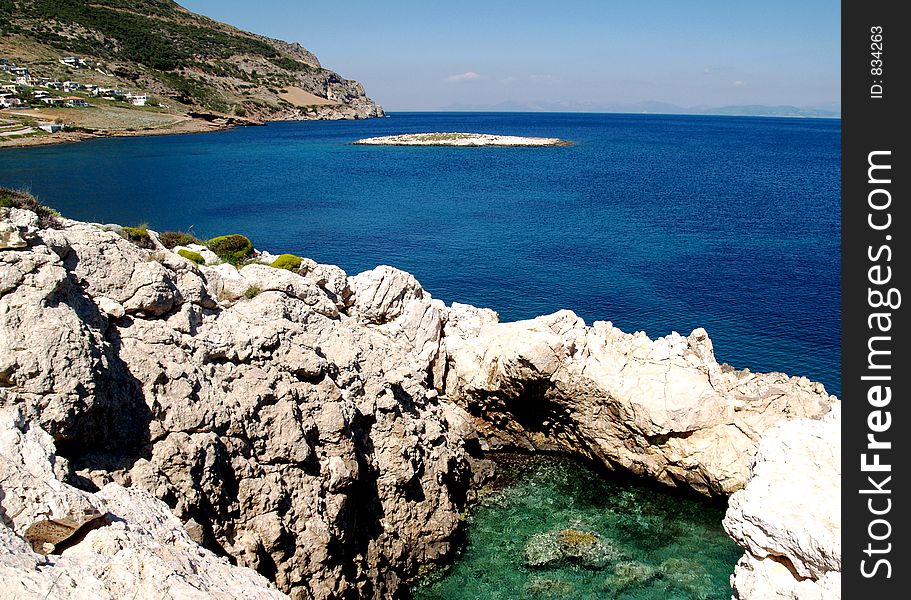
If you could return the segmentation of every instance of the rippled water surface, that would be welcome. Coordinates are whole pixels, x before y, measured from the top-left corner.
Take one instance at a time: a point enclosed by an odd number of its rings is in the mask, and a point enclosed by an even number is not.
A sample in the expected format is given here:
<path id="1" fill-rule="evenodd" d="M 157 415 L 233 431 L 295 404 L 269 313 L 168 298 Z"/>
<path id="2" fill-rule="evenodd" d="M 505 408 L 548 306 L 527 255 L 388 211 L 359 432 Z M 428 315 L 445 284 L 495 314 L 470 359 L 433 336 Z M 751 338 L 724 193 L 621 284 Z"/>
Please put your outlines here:
<path id="1" fill-rule="evenodd" d="M 94 140 L 81 144 L 0 151 L 0 185 L 28 187 L 71 218 L 126 224 L 146 222 L 155 229 L 191 229 L 201 237 L 236 232 L 248 234 L 258 248 L 300 254 L 356 272 L 386 263 L 412 272 L 434 297 L 495 308 L 504 320 L 525 319 L 568 307 L 588 321 L 609 320 L 625 331 L 643 330 L 653 337 L 705 327 L 713 339 L 718 360 L 757 371 L 777 370 L 822 381 L 830 392 L 840 393 L 840 120 L 597 114 L 412 113 L 365 121 L 280 123 L 211 134 Z M 568 138 L 571 147 L 521 148 L 370 147 L 350 145 L 357 138 L 423 131 L 464 131 Z"/>
<path id="2" fill-rule="evenodd" d="M 502 464 L 496 487 L 487 491 L 468 519 L 467 543 L 453 566 L 433 573 L 414 589 L 415 600 L 510 600 L 521 599 L 724 600 L 730 599 L 729 577 L 743 551 L 726 536 L 721 526 L 724 509 L 714 504 L 599 474 L 570 458 L 539 457 L 513 457 Z"/>

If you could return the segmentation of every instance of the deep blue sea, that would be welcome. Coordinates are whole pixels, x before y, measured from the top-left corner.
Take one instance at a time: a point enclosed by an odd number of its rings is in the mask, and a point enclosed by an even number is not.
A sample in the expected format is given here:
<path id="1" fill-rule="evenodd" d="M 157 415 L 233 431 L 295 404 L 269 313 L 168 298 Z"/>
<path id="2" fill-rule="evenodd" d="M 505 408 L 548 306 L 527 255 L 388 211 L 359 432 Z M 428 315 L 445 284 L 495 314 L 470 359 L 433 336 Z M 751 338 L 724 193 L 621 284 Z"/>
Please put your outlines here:
<path id="1" fill-rule="evenodd" d="M 569 307 L 589 322 L 607 319 L 626 331 L 644 330 L 651 338 L 704 326 L 714 341 L 717 359 L 756 371 L 777 370 L 822 381 L 831 393 L 840 394 L 840 120 L 600 114 L 403 113 L 367 121 L 280 123 L 200 135 L 102 139 L 70 145 L 0 150 L 0 185 L 27 188 L 69 218 L 193 231 L 199 238 L 234 232 L 247 234 L 258 248 L 298 254 L 341 266 L 351 274 L 386 263 L 412 272 L 435 298 L 495 308 L 504 320 L 519 320 Z M 571 147 L 526 148 L 369 147 L 349 144 L 360 137 L 431 131 L 463 131 L 567 138 Z"/>

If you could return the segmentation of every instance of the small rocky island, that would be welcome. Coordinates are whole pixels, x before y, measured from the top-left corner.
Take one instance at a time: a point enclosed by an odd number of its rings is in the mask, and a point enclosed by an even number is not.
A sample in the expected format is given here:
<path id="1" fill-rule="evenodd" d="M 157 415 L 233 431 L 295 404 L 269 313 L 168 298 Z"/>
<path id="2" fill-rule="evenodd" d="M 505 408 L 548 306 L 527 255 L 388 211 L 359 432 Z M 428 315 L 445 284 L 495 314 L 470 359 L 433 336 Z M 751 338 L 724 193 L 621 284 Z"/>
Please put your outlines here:
<path id="1" fill-rule="evenodd" d="M 490 309 L 435 300 L 411 274 L 384 265 L 351 277 L 338 267 L 291 255 L 268 255 L 239 233 L 199 241 L 190 234 L 86 223 L 61 218 L 26 194 L 0 188 L 0 582 L 4 597 L 82 599 L 189 597 L 314 600 L 398 598 L 421 570 L 452 555 L 465 512 L 490 474 L 489 453 L 504 449 L 563 453 L 667 485 L 729 500 L 723 527 L 745 551 L 732 574 L 734 593 L 740 599 L 840 597 L 840 402 L 818 383 L 780 373 L 754 373 L 718 363 L 705 330 L 651 340 L 643 332 L 625 333 L 604 320 L 589 325 L 569 310 L 506 324 Z M 600 548 L 599 538 L 564 528 L 537 540 L 573 558 L 583 549 Z M 528 562 L 550 560 L 531 547 Z"/>
<path id="2" fill-rule="evenodd" d="M 432 133 L 417 133 L 367 138 L 358 140 L 353 144 L 364 145 L 426 146 L 454 146 L 467 147 L 490 146 L 523 147 L 564 146 L 572 145 L 572 142 L 558 138 L 549 138 L 454 132 L 434 132 Z"/>

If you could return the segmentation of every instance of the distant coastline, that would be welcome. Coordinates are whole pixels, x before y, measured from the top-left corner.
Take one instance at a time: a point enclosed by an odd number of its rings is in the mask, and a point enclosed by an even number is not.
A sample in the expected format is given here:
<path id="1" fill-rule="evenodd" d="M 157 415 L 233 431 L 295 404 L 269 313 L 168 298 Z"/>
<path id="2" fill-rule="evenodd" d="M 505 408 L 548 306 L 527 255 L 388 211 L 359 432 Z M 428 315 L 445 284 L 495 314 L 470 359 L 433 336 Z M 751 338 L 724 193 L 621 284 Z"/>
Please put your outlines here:
<path id="1" fill-rule="evenodd" d="M 777 114 L 729 113 L 694 112 L 660 112 L 638 111 L 586 110 L 537 110 L 527 109 L 465 108 L 444 108 L 432 110 L 408 109 L 391 109 L 387 110 L 386 116 L 394 116 L 398 114 L 447 114 L 451 113 L 468 114 L 476 113 L 481 114 L 576 114 L 607 115 L 649 116 L 696 117 L 725 117 L 776 118 L 826 120 L 841 120 L 841 114 L 837 113 L 830 115 L 799 115 Z"/>
<path id="2" fill-rule="evenodd" d="M 205 133 L 224 130 L 240 125 L 263 125 L 264 123 L 252 121 L 240 121 L 235 119 L 214 121 L 199 117 L 186 117 L 169 124 L 152 129 L 132 130 L 105 130 L 87 131 L 81 130 L 69 131 L 65 130 L 49 135 L 16 137 L 8 139 L 0 138 L 0 149 L 51 145 L 58 144 L 74 143 L 96 138 L 129 137 L 190 134 L 195 133 Z M 0 119 L 4 115 L 0 111 Z"/>
<path id="3" fill-rule="evenodd" d="M 508 101 L 495 104 L 453 104 L 440 107 L 440 112 L 569 112 L 623 114 L 644 114 L 704 116 L 751 116 L 841 119 L 841 108 L 837 102 L 825 103 L 815 106 L 775 105 L 751 104 L 714 106 L 706 105 L 683 106 L 667 102 L 648 101 L 625 103 L 569 102 L 524 102 Z"/>

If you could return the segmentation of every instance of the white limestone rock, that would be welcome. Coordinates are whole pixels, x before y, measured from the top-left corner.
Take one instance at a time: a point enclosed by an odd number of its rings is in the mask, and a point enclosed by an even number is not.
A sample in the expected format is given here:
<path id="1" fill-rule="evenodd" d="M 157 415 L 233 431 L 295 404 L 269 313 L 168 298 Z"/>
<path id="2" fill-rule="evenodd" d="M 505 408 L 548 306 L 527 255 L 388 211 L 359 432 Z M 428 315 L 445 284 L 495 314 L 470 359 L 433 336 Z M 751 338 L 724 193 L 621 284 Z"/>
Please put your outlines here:
<path id="1" fill-rule="evenodd" d="M 278 587 L 295 598 L 394 597 L 421 564 L 441 558 L 450 550 L 475 476 L 471 419 L 430 387 L 427 370 L 416 367 L 415 347 L 424 328 L 408 309 L 400 315 L 414 335 L 407 339 L 371 327 L 339 311 L 354 301 L 344 271 L 327 265 L 310 265 L 303 276 L 263 265 L 198 267 L 165 250 L 143 250 L 113 232 L 73 221 L 63 221 L 61 230 L 44 230 L 28 248 L 0 252 L 0 406 L 16 408 L 22 420 L 48 431 L 57 447 L 65 447 L 78 472 L 59 459 L 60 473 L 102 487 L 112 484 L 143 490 L 166 503 L 198 540 L 218 545 L 241 565 L 270 573 Z M 152 530 L 144 543 L 156 554 L 141 558 L 159 582 L 168 581 L 157 560 L 182 557 L 184 565 L 219 576 L 219 571 L 191 563 L 193 549 L 172 550 L 168 528 Z M 80 575 L 58 577 L 67 597 L 104 597 L 104 584 Z M 3 536 L 6 565 L 22 565 L 23 541 L 13 532 Z M 82 546 L 63 552 L 114 552 L 107 544 Z M 139 560 L 122 555 L 131 570 L 139 572 Z M 124 317 L 112 318 L 117 303 L 124 307 Z M 255 284 L 260 290 L 247 299 L 246 290 Z M 47 587 L 28 588 L 43 597 Z M 115 524 L 97 530 L 116 531 Z"/>
<path id="2" fill-rule="evenodd" d="M 804 419 L 780 422 L 765 433 L 759 444 L 746 487 L 731 496 L 723 524 L 728 534 L 746 550 L 733 579 L 733 585 L 743 598 L 793 598 L 815 597 L 798 590 L 829 586 L 841 570 L 840 407 L 836 407 L 825 419 L 814 421 Z M 820 597 L 837 598 L 820 592 Z"/>
<path id="3" fill-rule="evenodd" d="M 644 333 L 626 334 L 607 322 L 595 322 L 590 328 L 570 310 L 515 323 L 498 323 L 490 314 L 482 318 L 462 307 L 450 310 L 444 343 L 447 366 L 444 393 L 479 418 L 479 426 L 488 447 L 511 446 L 576 452 L 674 486 L 686 486 L 708 495 L 727 495 L 741 488 L 747 479 L 748 468 L 761 434 L 780 419 L 823 417 L 837 401 L 818 384 L 778 373 L 755 374 L 722 367 L 715 360 L 712 345 L 705 331 L 697 328 L 688 338 L 675 333 L 652 341 Z M 517 413 L 540 416 L 538 421 L 521 422 L 511 417 Z"/>
<path id="4" fill-rule="evenodd" d="M 179 255 L 180 249 L 199 254 L 204 260 L 204 264 L 212 266 L 221 263 L 221 260 L 214 252 L 204 245 L 191 243 L 184 246 L 176 246 L 170 251 Z"/>
<path id="5" fill-rule="evenodd" d="M 28 240 L 34 236 L 38 229 L 38 218 L 36 214 L 30 211 L 17 208 L 9 208 L 1 207 L 0 212 L 0 250 L 24 248 L 28 246 Z"/>
<path id="6" fill-rule="evenodd" d="M 54 477 L 79 478 L 102 489 L 113 483 L 164 501 L 199 541 L 218 545 L 240 565 L 270 573 L 278 588 L 295 598 L 394 597 L 421 566 L 450 552 L 463 510 L 489 468 L 472 453 L 479 444 L 569 451 L 673 485 L 688 486 L 709 495 L 725 495 L 743 487 L 760 437 L 778 421 L 820 417 L 838 404 L 818 383 L 781 374 L 754 374 L 718 365 L 705 331 L 650 340 L 643 333 L 627 334 L 602 321 L 589 326 L 568 310 L 521 323 L 499 323 L 494 311 L 435 301 L 410 274 L 385 266 L 350 278 L 339 268 L 304 260 L 298 274 L 261 265 L 196 266 L 163 249 L 143 250 L 111 231 L 64 219 L 60 230 L 43 229 L 24 248 L 0 250 L 0 406 L 16 410 L 17 420 L 48 432 L 42 447 L 46 462 L 52 440 L 73 462 L 55 459 Z M 110 511 L 123 495 L 56 490 L 46 471 L 28 495 L 7 494 L 2 502 L 57 508 L 41 498 L 65 498 Z M 768 543 L 752 531 L 742 537 L 758 554 L 791 553 L 825 584 L 833 566 L 803 544 Z M 0 531 L 0 575 L 6 577 L 35 558 L 23 550 L 23 522 Z M 181 555 L 196 556 L 167 528 L 149 530 L 150 566 Z M 74 597 L 91 597 L 105 585 L 100 577 L 60 575 L 59 582 Z M 10 465 L 35 463 L 20 454 L 8 453 Z M 111 524 L 85 538 L 117 531 Z M 99 541 L 98 554 L 114 550 Z M 10 434 L 25 439 L 33 429 Z M 155 578 L 170 580 L 155 566 Z"/>
<path id="7" fill-rule="evenodd" d="M 287 598 L 263 577 L 250 569 L 233 566 L 192 541 L 180 522 L 164 503 L 139 489 L 127 489 L 112 483 L 93 495 L 60 482 L 54 471 L 61 461 L 54 453 L 53 440 L 36 423 L 25 421 L 17 409 L 3 407 L 0 411 L 0 466 L 4 475 L 0 483 L 0 508 L 6 517 L 0 526 L 0 594 L 4 597 L 28 599 L 58 598 L 68 600 L 139 598 L 160 598 L 165 591 L 175 598 L 233 598 L 272 599 Z M 29 535 L 29 525 L 45 519 L 59 519 L 82 513 L 105 515 L 77 543 L 47 556 L 36 554 L 23 537 Z"/>

